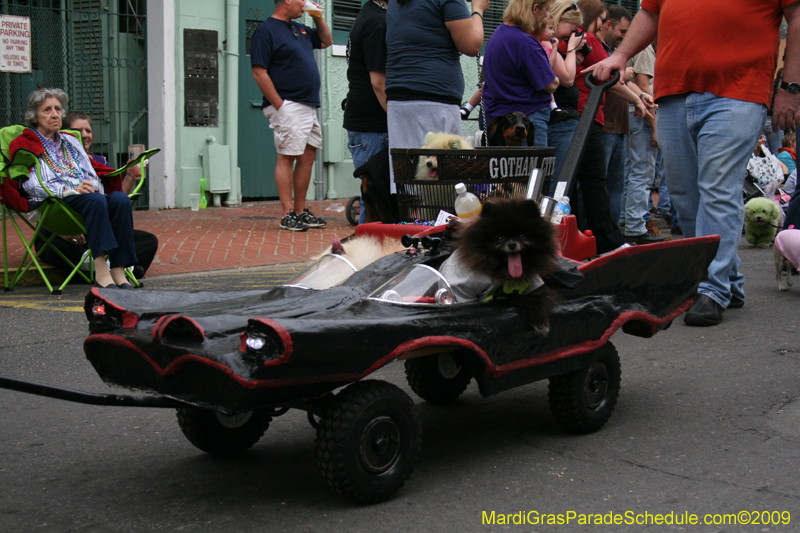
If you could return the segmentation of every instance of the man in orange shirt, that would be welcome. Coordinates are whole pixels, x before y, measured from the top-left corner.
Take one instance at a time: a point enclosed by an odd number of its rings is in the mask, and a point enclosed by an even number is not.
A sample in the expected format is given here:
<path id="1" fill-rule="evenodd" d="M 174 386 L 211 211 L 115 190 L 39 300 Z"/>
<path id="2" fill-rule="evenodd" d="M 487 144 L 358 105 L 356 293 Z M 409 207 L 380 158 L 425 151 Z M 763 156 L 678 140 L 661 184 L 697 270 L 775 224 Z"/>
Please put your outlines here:
<path id="1" fill-rule="evenodd" d="M 783 16 L 789 23 L 784 83 L 776 96 L 773 120 L 779 126 L 796 125 L 800 115 L 800 0 L 653 0 L 642 0 L 641 6 L 623 42 L 613 55 L 594 67 L 597 79 L 607 79 L 612 69 L 624 69 L 628 59 L 659 37 L 659 46 L 655 67 L 655 96 L 658 104 L 657 129 L 659 144 L 667 161 L 666 178 L 672 200 L 686 237 L 720 234 L 719 250 L 708 270 L 708 279 L 700 284 L 695 303 L 684 317 L 688 325 L 707 326 L 719 324 L 725 308 L 738 308 L 744 305 L 744 277 L 738 270 L 741 263 L 737 253 L 743 222 L 742 188 L 748 159 L 763 128 L 771 95 L 779 42 L 778 33 Z M 748 35 L 747 43 L 734 44 L 734 36 Z"/>

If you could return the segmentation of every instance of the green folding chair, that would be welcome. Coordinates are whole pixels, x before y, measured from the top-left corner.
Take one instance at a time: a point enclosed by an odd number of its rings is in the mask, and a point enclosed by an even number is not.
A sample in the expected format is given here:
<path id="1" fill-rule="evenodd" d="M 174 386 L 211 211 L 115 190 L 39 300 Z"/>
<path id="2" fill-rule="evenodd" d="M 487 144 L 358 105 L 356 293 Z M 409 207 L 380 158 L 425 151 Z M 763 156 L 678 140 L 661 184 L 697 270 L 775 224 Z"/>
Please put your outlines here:
<path id="1" fill-rule="evenodd" d="M 34 153 L 23 149 L 17 150 L 12 161 L 10 154 L 10 143 L 25 131 L 23 126 L 11 126 L 0 129 L 0 204 L 2 211 L 4 278 L 4 287 L 6 291 L 12 290 L 33 265 L 52 294 L 61 294 L 65 286 L 77 275 L 88 283 L 92 283 L 94 276 L 93 262 L 89 262 L 90 267 L 88 275 L 80 269 L 81 263 L 73 264 L 52 242 L 59 235 L 78 235 L 87 233 L 81 216 L 59 197 L 55 196 L 45 185 L 42 180 L 39 159 Z M 25 180 L 29 179 L 30 170 L 36 167 L 36 175 L 42 187 L 50 195 L 34 210 L 24 211 L 26 202 L 14 197 Z M 71 269 L 69 273 L 61 285 L 55 290 L 38 257 L 47 248 L 52 249 Z M 8 255 L 8 221 L 13 226 L 25 249 L 21 263 L 14 274 L 10 274 Z M 146 151 L 123 167 L 103 176 L 110 177 L 125 173 L 130 166 L 141 163 L 159 151 L 159 148 Z M 35 225 L 26 215 L 37 210 L 41 217 Z M 34 232 L 30 238 L 26 238 L 19 220 Z M 126 274 L 135 286 L 141 286 L 130 270 L 126 268 Z M 44 243 L 37 251 L 33 245 L 38 238 Z M 131 195 L 138 192 L 144 180 L 144 172 L 142 178 Z M 42 228 L 50 232 L 49 236 L 42 235 Z M 75 135 L 81 140 L 79 132 L 71 131 Z"/>

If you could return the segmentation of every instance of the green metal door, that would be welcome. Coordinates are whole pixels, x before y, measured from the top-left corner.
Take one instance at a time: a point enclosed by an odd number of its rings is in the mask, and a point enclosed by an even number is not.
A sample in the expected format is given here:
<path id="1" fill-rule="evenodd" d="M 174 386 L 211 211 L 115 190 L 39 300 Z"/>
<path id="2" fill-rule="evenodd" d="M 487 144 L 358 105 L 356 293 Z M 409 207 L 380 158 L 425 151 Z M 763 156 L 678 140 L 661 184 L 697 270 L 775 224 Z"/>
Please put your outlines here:
<path id="1" fill-rule="evenodd" d="M 240 27 L 245 31 L 240 31 L 239 56 L 240 60 L 239 77 L 239 139 L 238 152 L 242 193 L 243 198 L 276 198 L 278 195 L 274 177 L 274 171 L 277 158 L 272 131 L 261 109 L 262 95 L 252 75 L 249 46 L 251 37 L 259 25 L 274 12 L 273 0 L 242 0 L 240 6 Z"/>

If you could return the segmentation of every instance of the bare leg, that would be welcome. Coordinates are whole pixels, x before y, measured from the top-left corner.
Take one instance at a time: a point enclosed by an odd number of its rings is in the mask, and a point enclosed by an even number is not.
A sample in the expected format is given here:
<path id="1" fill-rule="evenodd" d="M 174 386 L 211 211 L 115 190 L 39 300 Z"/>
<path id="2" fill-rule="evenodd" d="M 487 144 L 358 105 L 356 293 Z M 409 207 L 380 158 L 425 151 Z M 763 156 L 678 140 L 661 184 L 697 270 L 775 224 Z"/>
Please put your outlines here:
<path id="1" fill-rule="evenodd" d="M 294 180 L 294 208 L 297 213 L 301 213 L 306 208 L 305 200 L 310 181 L 312 168 L 316 155 L 316 148 L 307 144 L 304 153 L 297 158 L 297 163 L 295 167 L 293 175 Z"/>
<path id="2" fill-rule="evenodd" d="M 299 159 L 298 156 L 290 156 L 279 154 L 275 169 L 275 179 L 281 204 L 283 216 L 287 214 L 293 207 L 292 199 L 294 164 L 295 159 Z"/>

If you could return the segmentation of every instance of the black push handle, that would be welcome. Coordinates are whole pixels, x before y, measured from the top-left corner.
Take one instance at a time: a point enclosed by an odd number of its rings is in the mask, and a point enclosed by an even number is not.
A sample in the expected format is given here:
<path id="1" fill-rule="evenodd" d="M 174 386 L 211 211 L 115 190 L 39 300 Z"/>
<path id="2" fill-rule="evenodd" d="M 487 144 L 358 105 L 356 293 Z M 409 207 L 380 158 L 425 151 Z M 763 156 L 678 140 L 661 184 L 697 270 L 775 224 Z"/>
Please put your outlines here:
<path id="1" fill-rule="evenodd" d="M 595 83 L 591 72 L 585 76 L 584 81 L 590 92 L 585 105 L 557 179 L 556 196 L 571 196 L 576 178 L 589 136 L 590 129 L 599 110 L 604 92 L 615 85 L 620 79 L 619 71 L 613 70 L 611 79 L 599 85 Z"/>
<path id="2" fill-rule="evenodd" d="M 600 87 L 602 90 L 604 92 L 614 86 L 619 81 L 620 77 L 620 72 L 617 70 L 613 70 L 611 73 L 612 75 L 610 79 L 599 85 L 595 83 L 594 76 L 594 72 L 590 72 L 590 73 L 586 75 L 585 84 L 591 91 L 596 87 Z"/>

